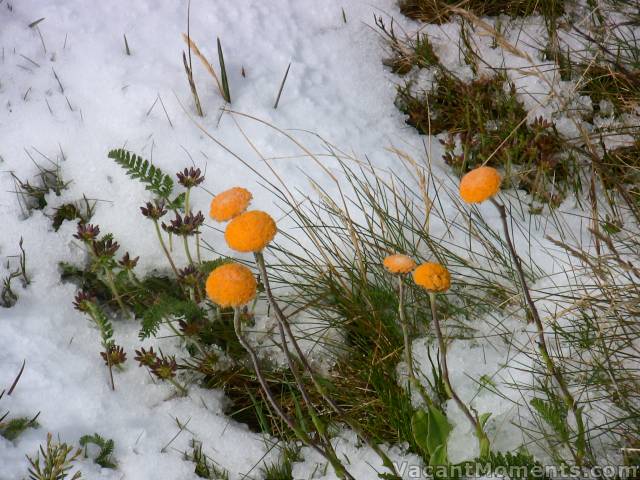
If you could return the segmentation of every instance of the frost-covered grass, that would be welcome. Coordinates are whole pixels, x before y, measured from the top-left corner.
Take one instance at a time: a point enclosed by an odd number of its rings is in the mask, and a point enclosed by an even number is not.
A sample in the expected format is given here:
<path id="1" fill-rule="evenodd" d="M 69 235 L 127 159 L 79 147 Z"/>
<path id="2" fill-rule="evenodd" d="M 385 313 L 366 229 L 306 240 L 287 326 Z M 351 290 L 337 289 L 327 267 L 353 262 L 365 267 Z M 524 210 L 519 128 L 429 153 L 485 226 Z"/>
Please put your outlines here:
<path id="1" fill-rule="evenodd" d="M 441 466 L 440 479 L 473 475 L 476 460 L 497 467 L 638 465 L 640 441 L 639 309 L 640 255 L 638 35 L 640 28 L 635 2 L 379 1 L 371 24 L 371 5 L 283 1 L 277 6 L 219 4 L 213 13 L 194 2 L 190 10 L 163 2 L 97 15 L 80 3 L 18 6 L 0 3 L 9 34 L 1 34 L 0 92 L 6 115 L 0 123 L 13 136 L 0 153 L 6 171 L 0 205 L 10 228 L 0 231 L 3 323 L 0 382 L 0 478 L 65 478 L 53 470 L 82 471 L 85 478 L 414 478 L 413 466 Z M 235 185 L 251 189 L 253 206 L 276 217 L 279 235 L 260 255 L 237 254 L 224 240 L 224 226 L 207 215 L 212 196 Z M 258 280 L 258 297 L 242 309 L 220 308 L 205 294 L 205 282 L 211 271 L 233 260 L 248 266 Z M 393 276 L 382 267 L 385 256 L 396 253 L 445 265 L 453 278 L 449 291 L 432 296 L 406 276 Z M 480 165 L 496 166 L 503 176 L 502 191 L 493 202 L 470 206 L 458 196 L 459 176 Z M 543 478 L 530 472 L 510 478 Z"/>

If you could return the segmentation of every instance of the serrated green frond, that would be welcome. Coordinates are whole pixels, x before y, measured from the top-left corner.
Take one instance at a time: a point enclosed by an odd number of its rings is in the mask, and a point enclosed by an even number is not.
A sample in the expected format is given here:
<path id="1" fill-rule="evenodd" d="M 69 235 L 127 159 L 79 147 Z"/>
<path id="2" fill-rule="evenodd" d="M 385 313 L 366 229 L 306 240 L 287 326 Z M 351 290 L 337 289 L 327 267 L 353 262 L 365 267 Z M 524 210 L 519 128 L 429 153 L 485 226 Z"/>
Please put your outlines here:
<path id="1" fill-rule="evenodd" d="M 113 342 L 113 327 L 110 321 L 102 309 L 95 303 L 91 303 L 89 306 L 90 310 L 90 315 L 96 325 L 100 331 L 103 346 L 106 350 Z"/>
<path id="2" fill-rule="evenodd" d="M 138 180 L 146 185 L 146 189 L 151 191 L 162 198 L 167 199 L 172 193 L 174 184 L 173 179 L 159 168 L 155 166 L 149 161 L 133 153 L 123 149 L 115 149 L 108 152 L 108 157 L 112 159 L 125 170 L 130 177 Z"/>
<path id="3" fill-rule="evenodd" d="M 550 400 L 552 401 L 546 401 L 538 397 L 531 399 L 530 404 L 540 416 L 554 431 L 565 442 L 569 441 L 570 433 L 567 424 L 567 416 L 568 412 L 566 406 L 561 402 Z"/>
<path id="4" fill-rule="evenodd" d="M 142 326 L 139 335 L 140 341 L 155 335 L 156 335 L 163 321 L 169 318 L 181 317 L 189 319 L 197 318 L 202 315 L 202 311 L 194 301 L 187 301 L 172 297 L 165 297 L 147 309 L 142 318 Z"/>
<path id="5" fill-rule="evenodd" d="M 114 441 L 111 439 L 106 439 L 97 433 L 92 434 L 94 435 L 85 435 L 80 438 L 79 442 L 81 446 L 86 448 L 87 444 L 94 444 L 100 449 L 94 460 L 96 464 L 97 464 L 104 468 L 116 468 L 117 466 L 116 462 L 111 457 L 114 450 Z"/>

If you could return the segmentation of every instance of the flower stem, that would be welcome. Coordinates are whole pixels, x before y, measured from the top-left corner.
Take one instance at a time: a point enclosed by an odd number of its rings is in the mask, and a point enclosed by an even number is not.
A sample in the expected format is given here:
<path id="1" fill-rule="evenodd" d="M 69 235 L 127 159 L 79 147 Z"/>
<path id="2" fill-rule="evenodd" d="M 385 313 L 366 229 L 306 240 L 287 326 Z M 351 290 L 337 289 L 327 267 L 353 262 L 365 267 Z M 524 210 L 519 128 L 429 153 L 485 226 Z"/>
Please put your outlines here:
<path id="1" fill-rule="evenodd" d="M 179 383 L 178 381 L 173 378 L 167 378 L 167 379 L 178 391 L 181 396 L 186 396 L 188 392 L 187 388 Z"/>
<path id="2" fill-rule="evenodd" d="M 156 219 L 153 220 L 157 236 L 164 252 L 176 277 L 180 277 L 177 269 L 163 239 L 158 222 Z"/>
<path id="3" fill-rule="evenodd" d="M 582 411 L 569 389 L 563 375 L 556 365 L 549 353 L 546 342 L 544 328 L 539 313 L 531 296 L 524 273 L 521 260 L 516 251 L 509 231 L 505 206 L 492 198 L 491 201 L 499 212 L 507 244 L 516 269 L 519 280 L 527 306 L 537 330 L 538 343 L 538 348 L 542 358 L 549 373 L 556 381 L 561 391 L 563 400 L 568 409 L 571 410 L 576 422 L 577 432 L 576 448 L 569 444 L 567 444 L 577 466 L 582 466 L 584 461 L 585 451 L 585 432 L 584 421 L 582 415 Z"/>
<path id="4" fill-rule="evenodd" d="M 106 276 L 106 281 L 109 288 L 121 311 L 127 315 L 129 314 L 128 310 L 125 306 L 116 287 L 113 276 L 112 270 L 109 268 L 105 268 Z"/>
<path id="5" fill-rule="evenodd" d="M 384 466 L 392 472 L 392 474 L 398 476 L 398 474 L 392 461 L 370 437 L 359 424 L 358 422 L 348 417 L 345 413 L 328 395 L 325 388 L 318 380 L 312 368 L 297 341 L 292 331 L 287 319 L 272 293 L 264 259 L 262 252 L 256 252 L 254 256 L 260 272 L 268 301 L 275 313 L 279 325 L 286 333 L 295 349 L 297 355 L 304 368 L 308 373 L 316 389 L 334 412 L 340 416 L 343 420 L 382 460 Z M 286 345 L 286 340 L 282 342 Z"/>
<path id="6" fill-rule="evenodd" d="M 301 441 L 315 450 L 327 459 L 327 453 L 296 424 L 292 418 L 284 412 L 276 400 L 263 375 L 260 366 L 256 353 L 246 340 L 242 331 L 240 310 L 237 306 L 234 310 L 234 328 L 237 339 L 249 356 L 252 363 L 253 369 L 259 382 L 263 392 L 272 408 L 276 413 L 296 435 Z"/>
<path id="7" fill-rule="evenodd" d="M 182 235 L 184 248 L 185 250 L 186 255 L 190 265 L 194 263 L 189 248 L 187 235 Z"/>
<path id="8" fill-rule="evenodd" d="M 308 393 L 303 380 L 298 370 L 298 366 L 289 348 L 287 334 L 285 331 L 284 322 L 281 321 L 281 317 L 277 316 L 278 329 L 282 344 L 282 348 L 290 370 L 294 377 L 295 382 L 302 396 L 304 402 L 312 415 L 318 418 L 318 413 Z M 327 459 L 333 463 L 336 474 L 342 478 L 346 471 L 339 461 L 337 460 L 337 456 L 329 439 L 326 434 L 318 429 L 318 434 L 323 440 L 327 453 Z M 266 290 L 268 282 L 268 278 L 266 278 L 266 268 L 262 274 Z M 264 268 L 264 260 L 261 254 L 260 256 L 263 261 L 259 262 L 256 257 L 257 263 L 260 263 Z M 269 287 L 269 297 L 272 298 L 271 292 Z"/>
<path id="9" fill-rule="evenodd" d="M 202 263 L 201 254 L 200 237 L 200 233 L 196 233 L 195 235 L 196 243 L 196 257 L 199 264 L 201 264 Z"/>
<path id="10" fill-rule="evenodd" d="M 467 406 L 460 398 L 454 390 L 450 381 L 447 359 L 447 349 L 446 342 L 442 333 L 439 320 L 437 315 L 436 302 L 436 294 L 433 292 L 429 292 L 429 295 L 431 307 L 432 319 L 439 347 L 440 355 L 440 361 L 442 368 L 442 376 L 446 390 L 449 395 L 455 402 L 459 409 L 463 412 L 474 428 L 479 442 L 481 455 L 489 452 L 489 440 L 478 418 L 472 414 L 470 410 Z"/>
<path id="11" fill-rule="evenodd" d="M 418 380 L 416 377 L 414 368 L 411 342 L 409 338 L 409 327 L 404 308 L 404 293 L 403 280 L 402 276 L 398 276 L 399 314 L 401 326 L 403 334 L 404 344 L 405 363 L 407 364 L 409 380 L 412 385 L 420 394 L 427 405 L 432 406 L 433 402 L 423 385 Z"/>

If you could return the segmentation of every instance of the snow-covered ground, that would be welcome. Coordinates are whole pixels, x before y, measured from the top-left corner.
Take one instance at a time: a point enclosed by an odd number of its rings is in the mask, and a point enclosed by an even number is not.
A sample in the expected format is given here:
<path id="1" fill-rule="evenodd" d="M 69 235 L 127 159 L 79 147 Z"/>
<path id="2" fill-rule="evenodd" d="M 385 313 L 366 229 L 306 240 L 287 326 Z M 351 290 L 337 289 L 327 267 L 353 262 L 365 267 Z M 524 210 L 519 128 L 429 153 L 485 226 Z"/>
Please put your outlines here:
<path id="1" fill-rule="evenodd" d="M 29 429 L 13 443 L 0 437 L 0 480 L 23 479 L 27 466 L 25 454 L 34 454 L 49 432 L 74 444 L 81 435 L 96 433 L 115 440 L 118 470 L 102 469 L 88 460 L 79 463 L 86 479 L 196 479 L 192 465 L 180 456 L 194 436 L 204 444 L 205 453 L 236 478 L 260 478 L 259 462 L 277 459 L 269 441 L 224 416 L 222 393 L 191 387 L 187 398 L 174 397 L 168 385 L 155 384 L 145 370 L 134 365 L 132 348 L 139 348 L 137 323 L 116 323 L 116 336 L 130 357 L 125 371 L 116 375 L 117 391 L 110 391 L 105 367 L 96 352 L 100 340 L 83 315 L 72 308 L 75 286 L 61 283 L 57 262 L 81 260 L 83 251 L 73 239 L 74 222 L 67 222 L 55 233 L 48 215 L 57 205 L 87 197 L 98 201 L 93 222 L 114 233 L 122 249 L 141 256 L 141 269 L 148 270 L 164 263 L 152 228 L 142 230 L 138 208 L 150 197 L 141 185 L 129 179 L 105 154 L 122 145 L 152 160 L 169 173 L 194 164 L 206 173 L 205 189 L 194 192 L 193 205 L 206 211 L 212 193 L 241 184 L 254 192 L 254 206 L 278 214 L 274 201 L 249 168 L 202 133 L 192 119 L 254 168 L 269 176 L 267 167 L 243 135 L 250 140 L 290 189 L 308 189 L 308 174 L 331 190 L 334 186 L 326 174 L 294 144 L 263 123 L 219 111 L 224 104 L 212 79 L 194 56 L 195 78 L 206 117 L 196 118 L 181 56 L 186 47 L 180 35 L 187 30 L 187 1 L 102 2 L 25 0 L 0 3 L 0 217 L 0 255 L 3 260 L 18 253 L 18 241 L 23 237 L 31 283 L 26 289 L 16 288 L 20 299 L 13 308 L 0 310 L 0 390 L 9 386 L 26 358 L 26 369 L 13 395 L 1 400 L 0 415 L 9 409 L 14 417 L 39 414 L 39 429 Z M 293 132 L 313 149 L 319 145 L 314 133 L 384 169 L 398 169 L 398 159 L 384 148 L 392 144 L 419 156 L 423 142 L 394 105 L 396 77 L 383 67 L 380 38 L 371 26 L 374 14 L 389 13 L 403 21 L 393 0 L 338 0 L 192 1 L 190 34 L 211 62 L 217 64 L 216 36 L 222 41 L 234 109 Z M 50 194 L 47 209 L 23 216 L 10 172 L 22 179 L 31 179 L 38 171 L 31 158 L 46 167 L 49 159 L 59 162 L 63 179 L 71 182 L 60 198 Z M 381 462 L 346 432 L 339 450 L 349 457 L 355 478 L 375 478 Z M 464 383 L 466 375 L 483 375 L 504 360 L 497 352 L 486 370 L 478 366 L 473 351 L 463 345 L 454 364 L 454 383 Z M 450 51 L 449 65 L 460 61 L 448 35 L 459 35 L 447 26 L 434 33 L 441 56 Z M 462 426 L 451 454 L 460 456 L 475 442 Z M 308 478 L 314 470 L 314 456 L 307 452 L 305 460 L 294 467 L 295 478 Z M 214 225 L 203 235 L 220 253 L 229 253 Z M 502 416 L 509 434 L 493 429 L 506 447 L 512 446 L 514 427 Z M 277 111 L 272 107 L 289 61 L 291 68 Z M 499 415 L 513 405 L 485 399 Z M 444 179 L 448 169 L 436 157 L 433 171 Z M 392 448 L 394 459 L 412 461 L 397 446 Z M 330 157 L 319 157 L 329 171 L 336 169 Z M 124 34 L 133 54 L 125 55 Z M 171 342 L 164 341 L 162 350 L 171 353 Z M 36 29 L 28 25 L 43 17 Z"/>
<path id="2" fill-rule="evenodd" d="M 204 452 L 237 478 L 243 474 L 259 478 L 258 461 L 277 459 L 266 440 L 222 415 L 222 394 L 192 388 L 188 398 L 171 398 L 171 387 L 153 383 L 149 375 L 132 361 L 134 347 L 138 348 L 137 324 L 116 324 L 116 335 L 129 354 L 126 372 L 116 375 L 117 391 L 111 392 L 98 351 L 98 334 L 72 305 L 75 286 L 59 282 L 58 261 L 79 259 L 82 251 L 72 238 L 73 222 L 68 222 L 56 233 L 40 210 L 23 219 L 10 172 L 25 180 L 38 173 L 27 152 L 46 167 L 51 165 L 39 152 L 60 164 L 63 178 L 72 182 L 60 198 L 51 195 L 46 213 L 62 203 L 87 197 L 98 200 L 94 222 L 113 232 L 124 250 L 142 253 L 143 269 L 163 264 L 152 228 L 141 232 L 138 208 L 150 197 L 141 185 L 128 179 L 105 153 L 122 145 L 150 158 L 169 173 L 194 164 L 206 171 L 205 187 L 213 193 L 239 184 L 251 189 L 260 208 L 273 211 L 272 201 L 250 170 L 201 134 L 180 106 L 195 114 L 181 58 L 185 45 L 180 35 L 187 30 L 187 2 L 75 2 L 22 1 L 0 4 L 0 170 L 0 211 L 6 226 L 0 230 L 0 253 L 3 259 L 18 252 L 18 240 L 23 237 L 32 284 L 25 290 L 18 288 L 19 301 L 13 308 L 0 310 L 0 385 L 8 389 L 24 358 L 27 366 L 14 394 L 2 400 L 2 411 L 10 410 L 13 416 L 30 416 L 40 411 L 40 428 L 27 430 L 14 444 L 0 437 L 0 479 L 23 479 L 27 466 L 25 454 L 34 454 L 48 431 L 68 442 L 76 442 L 81 435 L 97 432 L 115 440 L 119 470 L 102 469 L 88 460 L 81 463 L 85 478 L 194 479 L 193 464 L 183 461 L 178 450 L 185 450 L 193 436 L 204 443 Z M 377 34 L 368 26 L 377 7 L 395 10 L 392 1 L 360 2 L 278 0 L 266 2 L 191 2 L 190 34 L 211 62 L 217 64 L 216 36 L 223 45 L 234 109 L 260 117 L 283 128 L 298 128 L 318 133 L 335 143 L 370 155 L 378 165 L 391 166 L 392 159 L 381 149 L 389 136 L 416 143 L 417 137 L 393 104 L 392 75 L 382 68 Z M 195 76 L 206 117 L 199 120 L 211 133 L 258 168 L 264 170 L 230 116 L 218 114 L 223 102 L 211 78 L 194 56 Z M 302 172 L 311 173 L 310 161 L 268 129 L 249 121 L 240 121 L 248 136 L 264 154 L 285 157 L 271 162 L 291 188 L 308 186 Z M 291 68 L 277 111 L 272 107 L 288 62 Z M 194 205 L 206 211 L 210 197 L 203 189 L 194 195 Z M 206 239 L 224 252 L 226 248 L 219 233 L 209 229 Z M 170 442 L 179 430 L 176 419 L 189 429 Z M 363 458 L 360 472 L 375 475 Z M 27 25 L 41 18 L 40 33 Z M 124 33 L 133 55 L 125 55 Z M 311 464 L 300 468 L 312 472 Z"/>

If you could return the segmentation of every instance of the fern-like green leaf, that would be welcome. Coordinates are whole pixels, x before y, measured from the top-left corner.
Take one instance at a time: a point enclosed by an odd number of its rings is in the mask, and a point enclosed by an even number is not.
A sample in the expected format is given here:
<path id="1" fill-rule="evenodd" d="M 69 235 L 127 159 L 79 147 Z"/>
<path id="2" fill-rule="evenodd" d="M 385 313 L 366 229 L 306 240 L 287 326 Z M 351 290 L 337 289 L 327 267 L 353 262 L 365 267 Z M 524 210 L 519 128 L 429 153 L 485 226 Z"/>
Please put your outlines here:
<path id="1" fill-rule="evenodd" d="M 88 304 L 90 311 L 90 316 L 100 331 L 103 347 L 107 350 L 114 343 L 113 338 L 113 327 L 110 321 L 100 306 L 96 302 L 91 302 Z"/>
<path id="2" fill-rule="evenodd" d="M 547 480 L 543 466 L 526 450 L 523 449 L 515 452 L 490 452 L 487 456 L 475 459 L 472 465 L 477 465 L 490 466 L 486 471 L 477 471 L 476 475 L 486 475 L 490 476 L 499 469 L 502 471 L 507 472 L 512 480 Z"/>
<path id="3" fill-rule="evenodd" d="M 94 435 L 85 435 L 80 438 L 79 442 L 81 446 L 85 448 L 85 455 L 86 457 L 87 444 L 95 444 L 100 449 L 94 460 L 94 462 L 104 468 L 109 468 L 113 469 L 117 467 L 116 462 L 111 458 L 114 450 L 114 441 L 111 439 L 106 439 L 97 433 L 92 434 Z"/>
<path id="4" fill-rule="evenodd" d="M 126 173 L 132 178 L 137 179 L 146 185 L 146 189 L 151 191 L 160 197 L 166 199 L 170 196 L 173 191 L 174 183 L 172 178 L 150 162 L 133 153 L 123 149 L 115 149 L 108 152 L 108 157 L 112 159 L 119 165 L 126 170 Z"/>
<path id="5" fill-rule="evenodd" d="M 173 317 L 180 317 L 188 319 L 195 319 L 202 316 L 202 311 L 195 302 L 182 300 L 174 297 L 164 297 L 147 309 L 142 318 L 142 326 L 139 335 L 140 341 L 156 335 L 163 321 Z"/>
<path id="6" fill-rule="evenodd" d="M 546 401 L 537 397 L 530 401 L 531 405 L 545 422 L 547 423 L 560 438 L 565 443 L 569 441 L 570 435 L 569 429 L 567 425 L 567 416 L 568 412 L 566 407 L 561 401 Z"/>

